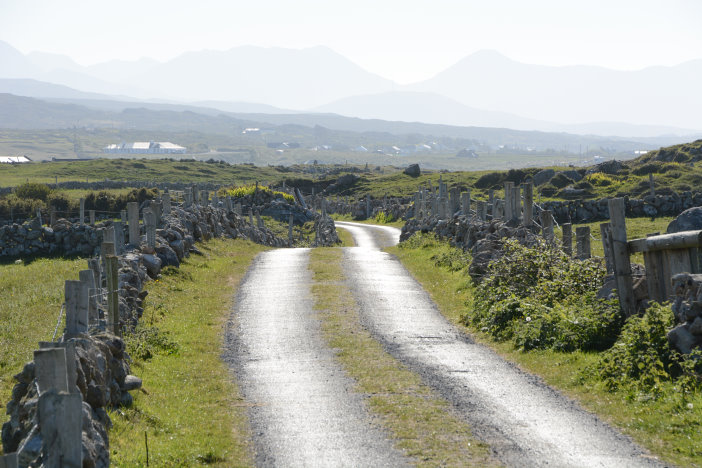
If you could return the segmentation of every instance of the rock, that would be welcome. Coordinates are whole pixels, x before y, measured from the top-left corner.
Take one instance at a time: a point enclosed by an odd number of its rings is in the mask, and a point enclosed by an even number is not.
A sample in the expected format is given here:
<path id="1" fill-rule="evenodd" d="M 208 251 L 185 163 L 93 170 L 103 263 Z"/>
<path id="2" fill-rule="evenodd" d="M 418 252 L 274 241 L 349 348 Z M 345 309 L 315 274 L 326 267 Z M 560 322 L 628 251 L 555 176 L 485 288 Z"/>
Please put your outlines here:
<path id="1" fill-rule="evenodd" d="M 693 230 L 702 230 L 702 207 L 694 207 L 684 211 L 673 220 L 668 226 L 666 232 L 671 233 Z"/>
<path id="2" fill-rule="evenodd" d="M 130 391 L 140 389 L 142 386 L 142 379 L 136 376 L 132 375 L 127 375 L 121 388 L 122 391 Z"/>
<path id="3" fill-rule="evenodd" d="M 702 317 L 697 316 L 694 320 L 690 325 L 690 326 L 689 330 L 692 335 L 696 335 L 698 337 L 702 337 Z"/>
<path id="4" fill-rule="evenodd" d="M 143 263 L 150 277 L 155 278 L 157 277 L 161 269 L 162 262 L 160 258 L 152 254 L 145 254 L 141 256 L 141 258 Z"/>
<path id="5" fill-rule="evenodd" d="M 412 177 L 417 177 L 421 175 L 421 173 L 420 168 L 418 164 L 410 164 L 403 172 L 403 173 Z"/>
<path id="6" fill-rule="evenodd" d="M 533 177 L 533 182 L 535 186 L 539 186 L 544 184 L 548 182 L 555 174 L 555 170 L 551 169 L 544 169 L 537 173 Z"/>
<path id="7" fill-rule="evenodd" d="M 686 325 L 678 325 L 669 332 L 667 336 L 670 345 L 683 354 L 689 354 L 697 343 L 696 337 L 689 331 L 689 327 Z"/>

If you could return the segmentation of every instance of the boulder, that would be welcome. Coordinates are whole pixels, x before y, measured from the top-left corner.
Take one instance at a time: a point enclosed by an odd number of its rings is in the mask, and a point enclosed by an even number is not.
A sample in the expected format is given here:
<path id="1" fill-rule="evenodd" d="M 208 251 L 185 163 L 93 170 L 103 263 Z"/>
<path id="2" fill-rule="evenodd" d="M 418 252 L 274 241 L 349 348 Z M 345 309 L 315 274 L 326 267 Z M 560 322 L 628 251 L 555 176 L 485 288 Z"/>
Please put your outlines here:
<path id="1" fill-rule="evenodd" d="M 410 164 L 403 172 L 403 173 L 412 177 L 417 177 L 421 175 L 421 173 L 420 168 L 418 164 Z"/>
<path id="2" fill-rule="evenodd" d="M 684 211 L 669 224 L 666 232 L 671 233 L 694 230 L 702 230 L 702 207 L 693 207 Z"/>

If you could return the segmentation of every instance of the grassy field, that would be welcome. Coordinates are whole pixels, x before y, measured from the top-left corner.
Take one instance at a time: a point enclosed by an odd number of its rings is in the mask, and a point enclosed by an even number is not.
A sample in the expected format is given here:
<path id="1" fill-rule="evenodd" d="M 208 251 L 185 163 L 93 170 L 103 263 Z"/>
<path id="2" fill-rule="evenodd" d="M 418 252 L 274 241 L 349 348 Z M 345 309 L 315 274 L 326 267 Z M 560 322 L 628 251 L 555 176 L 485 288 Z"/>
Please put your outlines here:
<path id="1" fill-rule="evenodd" d="M 83 259 L 39 259 L 34 261 L 0 264 L 0 331 L 0 405 L 4 405 L 10 400 L 11 390 L 15 383 L 12 376 L 20 372 L 24 364 L 33 359 L 33 350 L 38 349 L 38 341 L 50 341 L 53 335 L 64 298 L 64 281 L 69 280 L 77 280 L 79 271 L 87 268 L 87 262 Z M 58 329 L 58 336 L 63 332 L 63 322 Z"/>
<path id="2" fill-rule="evenodd" d="M 598 353 L 541 351 L 522 352 L 514 348 L 513 344 L 496 342 L 480 331 L 464 327 L 459 321 L 472 299 L 471 279 L 460 272 L 453 272 L 436 265 L 433 256 L 452 249 L 445 243 L 439 243 L 433 247 L 413 249 L 391 248 L 390 252 L 398 256 L 401 261 L 430 294 L 444 315 L 479 341 L 495 349 L 504 357 L 528 371 L 541 376 L 544 380 L 618 428 L 655 454 L 681 466 L 702 466 L 702 448 L 699 444 L 699 434 L 702 427 L 702 391 L 687 397 L 678 394 L 673 383 L 663 381 L 661 390 L 663 397 L 657 398 L 623 389 L 613 392 L 607 391 L 602 384 L 585 377 L 586 369 L 598 361 Z"/>
<path id="3" fill-rule="evenodd" d="M 221 359 L 223 332 L 229 316 L 233 295 L 251 260 L 266 248 L 243 240 L 216 240 L 198 246 L 205 256 L 191 256 L 178 270 L 172 269 L 158 281 L 148 284 L 149 295 L 141 325 L 142 329 L 157 327 L 160 334 L 171 345 L 156 347 L 151 359 L 135 359 L 131 372 L 143 379 L 146 392 L 135 395 L 135 403 L 131 408 L 111 411 L 114 428 L 109 433 L 113 467 L 146 467 L 145 434 L 148 434 L 150 466 L 177 467 L 200 465 L 227 467 L 252 465 L 246 409 L 226 365 Z M 136 337 L 128 341 L 130 350 L 140 341 Z"/>
<path id="4" fill-rule="evenodd" d="M 390 433 L 395 440 L 396 446 L 412 457 L 418 466 L 488 466 L 496 464 L 489 457 L 488 448 L 471 437 L 470 427 L 453 412 L 449 403 L 438 396 L 422 382 L 419 376 L 410 371 L 384 351 L 382 347 L 361 325 L 355 301 L 346 285 L 341 265 L 342 251 L 337 248 L 321 248 L 311 251 L 310 268 L 314 274 L 313 294 L 315 298 L 315 308 L 319 310 L 323 333 L 330 347 L 337 350 L 337 357 L 349 375 L 356 380 L 356 390 L 368 396 L 368 404 L 371 410 L 380 417 L 382 424 Z"/>

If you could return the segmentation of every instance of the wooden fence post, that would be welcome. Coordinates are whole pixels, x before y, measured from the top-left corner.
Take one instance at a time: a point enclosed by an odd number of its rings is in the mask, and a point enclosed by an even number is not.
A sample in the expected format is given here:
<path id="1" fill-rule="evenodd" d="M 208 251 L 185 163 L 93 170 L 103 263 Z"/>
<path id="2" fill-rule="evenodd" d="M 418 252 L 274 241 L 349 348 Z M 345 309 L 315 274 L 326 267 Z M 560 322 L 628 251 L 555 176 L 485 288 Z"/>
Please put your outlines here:
<path id="1" fill-rule="evenodd" d="M 627 317 L 633 315 L 636 311 L 636 302 L 633 291 L 633 285 L 630 261 L 628 249 L 625 216 L 625 203 L 623 198 L 613 198 L 608 201 L 612 239 L 612 248 L 614 263 L 614 272 L 621 309 Z"/>
<path id="2" fill-rule="evenodd" d="M 605 260 L 606 270 L 609 273 L 614 273 L 612 248 L 611 235 L 611 227 L 610 223 L 601 223 L 600 226 L 601 241 L 602 241 Z"/>

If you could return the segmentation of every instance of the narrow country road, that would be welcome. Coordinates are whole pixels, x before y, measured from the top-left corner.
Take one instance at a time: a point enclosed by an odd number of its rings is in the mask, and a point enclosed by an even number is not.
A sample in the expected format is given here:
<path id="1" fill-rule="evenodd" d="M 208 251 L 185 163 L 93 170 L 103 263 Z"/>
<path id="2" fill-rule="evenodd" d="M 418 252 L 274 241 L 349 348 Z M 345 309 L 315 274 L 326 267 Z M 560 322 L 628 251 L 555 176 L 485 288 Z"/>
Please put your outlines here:
<path id="1" fill-rule="evenodd" d="M 246 402 L 251 405 L 249 413 L 252 426 L 257 466 L 306 467 L 310 466 L 329 467 L 341 466 L 360 467 L 407 466 L 409 462 L 393 446 L 387 435 L 374 424 L 361 396 L 352 392 L 354 382 L 346 376 L 323 340 L 310 291 L 312 281 L 308 266 L 309 249 L 277 249 L 259 254 L 250 268 L 239 289 L 233 314 L 226 338 L 225 360 L 233 367 Z"/>
<path id="2" fill-rule="evenodd" d="M 471 424 L 475 435 L 490 445 L 498 459 L 509 466 L 538 466 L 561 467 L 569 466 L 608 467 L 662 466 L 626 437 L 546 385 L 539 379 L 518 369 L 487 348 L 475 343 L 446 320 L 423 288 L 412 277 L 396 258 L 378 249 L 398 242 L 400 230 L 393 228 L 337 221 L 338 226 L 350 231 L 358 247 L 345 248 L 343 265 L 365 325 L 393 356 L 421 375 L 424 381 L 452 403 Z"/>

